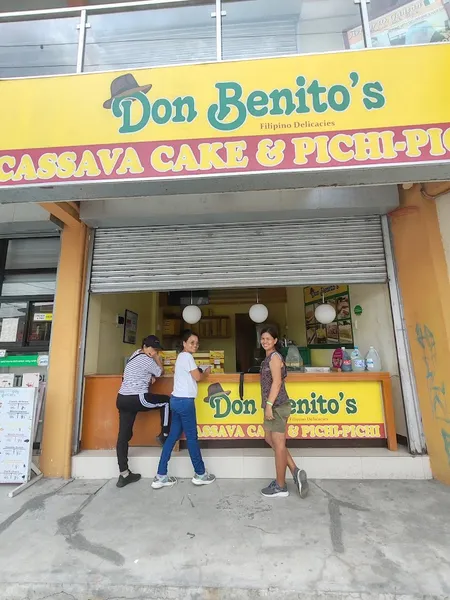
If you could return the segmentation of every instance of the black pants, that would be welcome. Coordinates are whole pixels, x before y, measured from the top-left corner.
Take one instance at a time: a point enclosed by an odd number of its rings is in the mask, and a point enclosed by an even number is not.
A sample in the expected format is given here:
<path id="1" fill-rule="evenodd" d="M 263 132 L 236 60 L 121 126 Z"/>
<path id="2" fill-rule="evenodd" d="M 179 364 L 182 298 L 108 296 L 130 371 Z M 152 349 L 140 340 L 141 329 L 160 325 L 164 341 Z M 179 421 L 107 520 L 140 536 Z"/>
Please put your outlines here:
<path id="1" fill-rule="evenodd" d="M 134 423 L 138 412 L 144 412 L 155 409 L 160 409 L 161 417 L 161 426 L 163 435 L 167 436 L 170 429 L 170 413 L 169 402 L 170 398 L 166 395 L 152 394 L 129 395 L 124 395 L 118 394 L 116 403 L 119 413 L 119 430 L 116 449 L 120 473 L 128 470 L 128 457 L 129 441 L 132 439 Z"/>

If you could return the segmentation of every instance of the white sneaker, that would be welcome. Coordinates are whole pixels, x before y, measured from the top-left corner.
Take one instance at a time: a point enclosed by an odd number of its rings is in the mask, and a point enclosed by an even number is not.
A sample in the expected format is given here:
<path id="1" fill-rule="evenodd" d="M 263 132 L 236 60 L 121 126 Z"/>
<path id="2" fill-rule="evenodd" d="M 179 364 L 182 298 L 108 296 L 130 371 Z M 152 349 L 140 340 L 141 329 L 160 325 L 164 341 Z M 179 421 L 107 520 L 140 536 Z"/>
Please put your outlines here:
<path id="1" fill-rule="evenodd" d="M 204 472 L 206 473 L 202 475 L 194 474 L 192 481 L 193 484 L 199 486 L 204 485 L 208 485 L 214 482 L 216 479 L 215 475 Z"/>
<path id="2" fill-rule="evenodd" d="M 177 479 L 168 475 L 162 476 L 156 475 L 151 485 L 152 489 L 159 489 L 163 487 L 172 487 L 177 483 Z"/>

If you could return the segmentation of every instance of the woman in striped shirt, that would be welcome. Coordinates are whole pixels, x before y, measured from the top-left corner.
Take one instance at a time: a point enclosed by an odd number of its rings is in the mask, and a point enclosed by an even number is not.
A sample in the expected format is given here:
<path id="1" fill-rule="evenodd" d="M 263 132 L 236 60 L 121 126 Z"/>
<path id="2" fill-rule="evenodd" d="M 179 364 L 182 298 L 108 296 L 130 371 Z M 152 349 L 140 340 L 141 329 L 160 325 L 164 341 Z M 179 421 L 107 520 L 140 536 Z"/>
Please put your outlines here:
<path id="1" fill-rule="evenodd" d="M 163 364 L 158 352 L 162 349 L 159 338 L 151 334 L 143 340 L 142 348 L 134 353 L 127 362 L 124 372 L 122 384 L 118 394 L 116 403 L 119 413 L 119 430 L 117 444 L 117 452 L 120 474 L 116 487 L 123 487 L 140 479 L 142 475 L 133 473 L 128 469 L 128 453 L 129 443 L 133 434 L 133 426 L 138 412 L 160 409 L 162 430 L 157 440 L 163 445 L 168 435 L 170 426 L 169 396 L 149 393 L 150 385 L 163 374 Z"/>

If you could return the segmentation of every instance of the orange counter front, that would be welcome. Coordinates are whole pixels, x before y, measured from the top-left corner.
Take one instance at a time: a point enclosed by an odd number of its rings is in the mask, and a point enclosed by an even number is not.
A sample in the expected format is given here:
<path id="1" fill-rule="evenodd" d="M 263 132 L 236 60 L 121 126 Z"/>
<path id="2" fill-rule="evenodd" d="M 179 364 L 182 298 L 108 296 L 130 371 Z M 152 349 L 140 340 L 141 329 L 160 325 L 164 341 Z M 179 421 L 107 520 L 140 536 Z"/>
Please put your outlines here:
<path id="1" fill-rule="evenodd" d="M 341 440 L 386 439 L 389 450 L 396 450 L 397 446 L 390 377 L 389 373 L 288 373 L 287 389 L 293 407 L 288 427 L 288 437 L 292 439 Z M 259 375 L 245 374 L 242 399 L 239 388 L 240 374 L 214 374 L 199 385 L 199 392 L 196 403 L 199 439 L 214 440 L 263 439 L 261 400 L 259 382 Z M 117 393 L 121 384 L 121 375 L 88 375 L 85 382 L 83 421 L 81 444 L 82 449 L 111 449 L 115 447 L 118 428 L 118 413 L 115 405 Z M 160 414 L 158 410 L 138 414 L 131 446 L 157 446 L 156 437 L 160 432 Z M 152 387 L 152 392 L 170 395 L 173 387 L 173 377 L 163 376 Z"/>

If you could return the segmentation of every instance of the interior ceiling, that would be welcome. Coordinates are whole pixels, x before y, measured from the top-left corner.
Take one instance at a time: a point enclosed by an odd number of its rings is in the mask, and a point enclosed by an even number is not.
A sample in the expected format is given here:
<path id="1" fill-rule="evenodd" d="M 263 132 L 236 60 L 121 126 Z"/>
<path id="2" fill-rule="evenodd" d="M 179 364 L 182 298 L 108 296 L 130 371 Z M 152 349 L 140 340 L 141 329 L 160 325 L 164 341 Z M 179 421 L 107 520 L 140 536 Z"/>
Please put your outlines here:
<path id="1" fill-rule="evenodd" d="M 259 302 L 266 304 L 278 304 L 287 302 L 287 291 L 285 287 L 274 287 L 276 288 L 264 289 L 245 288 L 239 289 L 215 289 L 209 291 L 209 305 L 240 304 L 254 304 L 256 301 L 256 293 L 258 293 Z M 167 293 L 160 293 L 160 306 L 162 307 L 175 308 L 173 307 L 168 307 L 167 298 Z"/>

